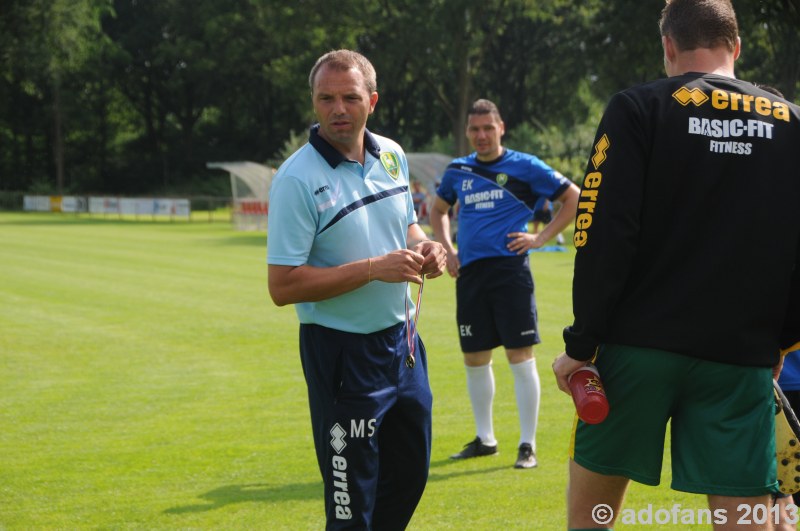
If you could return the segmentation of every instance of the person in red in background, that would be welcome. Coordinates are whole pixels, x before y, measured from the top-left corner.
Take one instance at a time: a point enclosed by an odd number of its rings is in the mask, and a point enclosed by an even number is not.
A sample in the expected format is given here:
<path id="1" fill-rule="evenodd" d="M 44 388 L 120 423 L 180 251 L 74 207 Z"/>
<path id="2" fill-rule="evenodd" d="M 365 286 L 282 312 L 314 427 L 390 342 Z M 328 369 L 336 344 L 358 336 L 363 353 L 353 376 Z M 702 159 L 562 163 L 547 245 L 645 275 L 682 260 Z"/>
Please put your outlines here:
<path id="1" fill-rule="evenodd" d="M 427 219 L 428 214 L 427 209 L 427 195 L 425 191 L 422 187 L 419 181 L 414 180 L 411 182 L 412 188 L 412 198 L 418 218 L 418 223 L 424 223 Z"/>

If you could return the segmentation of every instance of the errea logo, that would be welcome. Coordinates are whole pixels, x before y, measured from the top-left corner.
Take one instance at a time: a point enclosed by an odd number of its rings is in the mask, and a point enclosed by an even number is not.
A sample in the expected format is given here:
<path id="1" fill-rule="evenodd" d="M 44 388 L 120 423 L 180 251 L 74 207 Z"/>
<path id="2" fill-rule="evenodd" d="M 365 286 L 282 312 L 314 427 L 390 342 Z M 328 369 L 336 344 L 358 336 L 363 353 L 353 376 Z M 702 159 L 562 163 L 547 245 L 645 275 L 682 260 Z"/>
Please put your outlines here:
<path id="1" fill-rule="evenodd" d="M 345 458 L 338 455 L 333 455 L 331 463 L 332 467 L 333 485 L 333 496 L 335 516 L 337 520 L 348 520 L 352 519 L 352 511 L 350 507 L 349 487 L 347 473 L 348 464 Z"/>
<path id="2" fill-rule="evenodd" d="M 344 439 L 347 433 L 337 422 L 330 431 L 332 437 L 331 441 L 331 445 L 338 455 L 345 448 L 347 444 Z"/>
<path id="3" fill-rule="evenodd" d="M 683 106 L 687 106 L 691 102 L 697 107 L 698 107 L 705 103 L 709 98 L 703 91 L 698 88 L 687 89 L 686 87 L 682 87 L 672 94 L 673 98 Z"/>
<path id="4" fill-rule="evenodd" d="M 765 117 L 769 117 L 786 122 L 790 122 L 790 114 L 788 105 L 781 101 L 777 101 L 765 96 L 756 96 L 751 94 L 731 92 L 720 89 L 713 89 L 709 95 L 696 87 L 689 89 L 683 86 L 672 94 L 673 98 L 685 107 L 692 103 L 695 107 L 699 107 L 709 101 L 714 109 L 725 110 L 750 114 L 757 114 Z"/>
<path id="5" fill-rule="evenodd" d="M 348 463 L 344 456 L 339 455 L 346 446 L 345 437 L 347 433 L 338 422 L 332 426 L 330 433 L 332 437 L 331 445 L 338 455 L 333 455 L 331 461 L 333 481 L 333 495 L 335 518 L 341 520 L 348 520 L 352 519 L 352 511 L 350 507 L 350 503 L 348 479 L 347 473 Z"/>
<path id="6" fill-rule="evenodd" d="M 598 169 L 601 164 L 606 160 L 606 152 L 609 148 L 611 144 L 607 134 L 603 134 L 601 138 L 598 141 L 595 146 L 595 152 L 591 159 L 593 165 L 595 169 Z"/>

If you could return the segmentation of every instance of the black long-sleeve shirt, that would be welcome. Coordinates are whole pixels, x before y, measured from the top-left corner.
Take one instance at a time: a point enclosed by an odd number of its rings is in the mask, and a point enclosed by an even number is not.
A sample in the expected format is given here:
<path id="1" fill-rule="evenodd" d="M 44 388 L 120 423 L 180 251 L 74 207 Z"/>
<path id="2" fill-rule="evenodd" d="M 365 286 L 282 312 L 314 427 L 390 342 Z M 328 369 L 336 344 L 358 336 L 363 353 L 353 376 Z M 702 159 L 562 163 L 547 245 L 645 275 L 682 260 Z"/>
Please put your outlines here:
<path id="1" fill-rule="evenodd" d="M 774 366 L 781 350 L 800 343 L 800 108 L 750 83 L 717 75 L 691 73 L 640 85 L 613 96 L 600 123 L 584 181 L 576 219 L 575 245 L 577 249 L 573 285 L 574 324 L 563 330 L 567 353 L 574 359 L 591 359 L 600 343 L 613 343 L 661 349 L 698 358 L 740 365 Z"/>

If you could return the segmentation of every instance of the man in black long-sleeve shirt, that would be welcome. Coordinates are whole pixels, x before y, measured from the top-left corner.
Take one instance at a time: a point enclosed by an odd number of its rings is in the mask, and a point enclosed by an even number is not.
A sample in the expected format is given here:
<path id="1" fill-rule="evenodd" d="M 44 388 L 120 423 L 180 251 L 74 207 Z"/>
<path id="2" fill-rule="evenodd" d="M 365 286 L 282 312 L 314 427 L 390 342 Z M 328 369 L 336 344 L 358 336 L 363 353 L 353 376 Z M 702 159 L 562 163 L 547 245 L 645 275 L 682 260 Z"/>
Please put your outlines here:
<path id="1" fill-rule="evenodd" d="M 769 493 L 776 489 L 771 375 L 780 364 L 780 354 L 800 345 L 800 177 L 797 154 L 800 143 L 800 107 L 734 77 L 734 62 L 741 50 L 735 14 L 729 0 L 668 0 L 660 22 L 667 78 L 623 91 L 612 98 L 600 124 L 581 193 L 575 228 L 576 257 L 573 289 L 574 323 L 564 330 L 565 351 L 553 364 L 559 388 L 568 393 L 567 375 L 594 358 L 612 406 L 608 419 L 598 426 L 578 422 L 570 464 L 569 527 L 574 529 L 614 523 L 592 519 L 592 507 L 605 502 L 618 514 L 629 479 L 652 485 L 659 483 L 666 423 L 670 420 L 674 489 L 707 494 L 716 525 L 736 520 L 739 504 L 769 506 Z"/>

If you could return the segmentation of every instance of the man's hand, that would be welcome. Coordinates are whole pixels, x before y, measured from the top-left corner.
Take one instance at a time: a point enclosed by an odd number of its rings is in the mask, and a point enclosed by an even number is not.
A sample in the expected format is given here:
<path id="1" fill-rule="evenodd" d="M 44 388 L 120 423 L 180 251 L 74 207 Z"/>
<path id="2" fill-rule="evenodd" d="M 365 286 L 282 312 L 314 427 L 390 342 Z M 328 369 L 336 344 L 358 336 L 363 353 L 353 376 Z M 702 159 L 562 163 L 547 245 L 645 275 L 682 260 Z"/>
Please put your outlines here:
<path id="1" fill-rule="evenodd" d="M 541 233 L 533 234 L 526 232 L 512 232 L 507 235 L 511 240 L 507 246 L 509 250 L 519 255 L 527 253 L 529 250 L 539 248 L 543 246 L 545 242 L 540 236 Z"/>
<path id="2" fill-rule="evenodd" d="M 568 381 L 569 376 L 577 370 L 588 364 L 586 361 L 582 361 L 571 358 L 563 351 L 558 357 L 556 357 L 552 365 L 553 371 L 555 375 L 558 387 L 562 391 L 571 396 L 571 392 L 569 388 Z"/>
<path id="3" fill-rule="evenodd" d="M 773 379 L 777 381 L 778 380 L 784 364 L 784 357 L 782 354 L 779 359 L 779 362 L 774 366 L 772 371 L 773 377 Z"/>
<path id="4" fill-rule="evenodd" d="M 460 266 L 460 261 L 457 250 L 453 249 L 453 250 L 447 253 L 447 270 L 450 276 L 454 278 L 458 277 Z"/>
<path id="5" fill-rule="evenodd" d="M 370 279 L 386 282 L 411 282 L 420 284 L 423 265 L 426 259 L 421 253 L 408 249 L 400 249 L 371 259 L 371 264 Z"/>
<path id="6" fill-rule="evenodd" d="M 418 243 L 411 249 L 424 257 L 421 272 L 428 278 L 435 278 L 441 276 L 448 262 L 448 257 L 444 247 L 441 243 L 429 240 Z"/>

